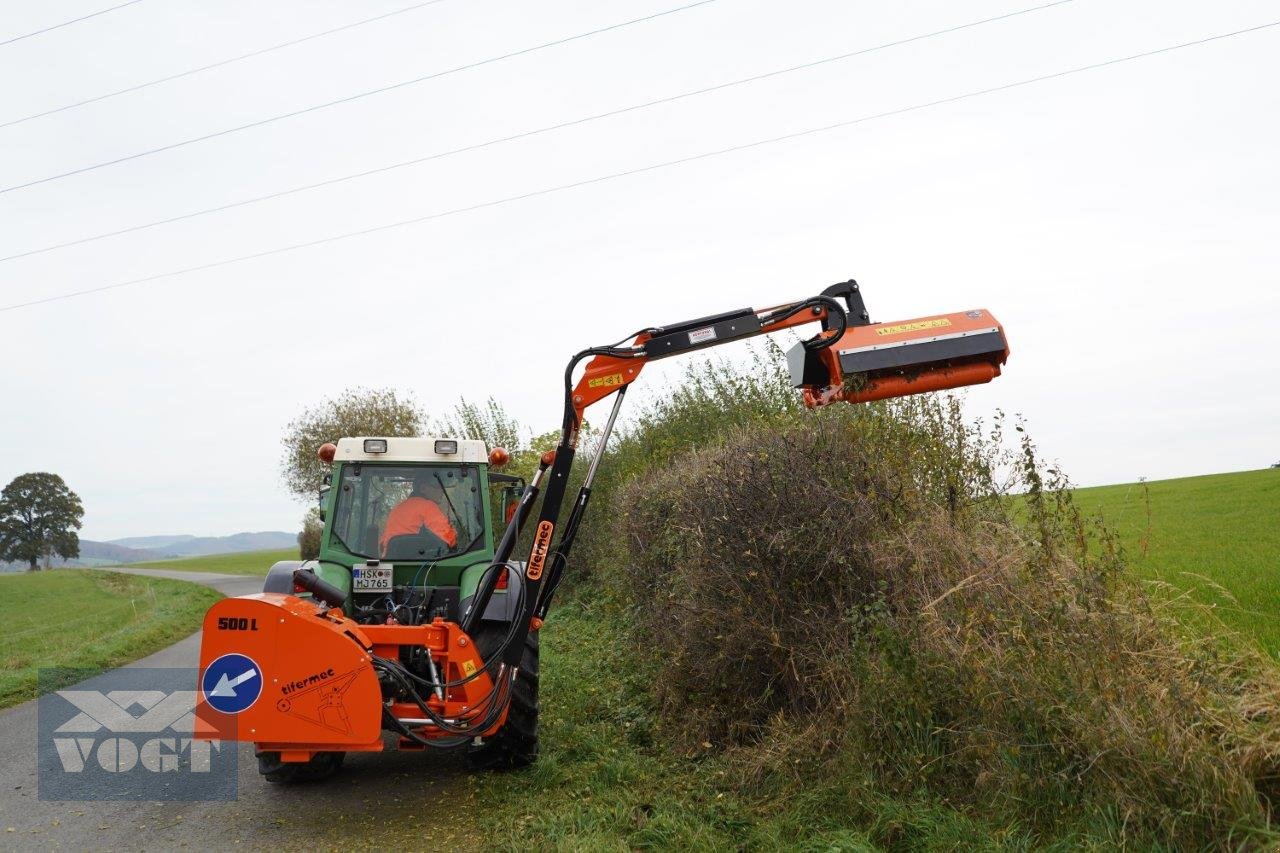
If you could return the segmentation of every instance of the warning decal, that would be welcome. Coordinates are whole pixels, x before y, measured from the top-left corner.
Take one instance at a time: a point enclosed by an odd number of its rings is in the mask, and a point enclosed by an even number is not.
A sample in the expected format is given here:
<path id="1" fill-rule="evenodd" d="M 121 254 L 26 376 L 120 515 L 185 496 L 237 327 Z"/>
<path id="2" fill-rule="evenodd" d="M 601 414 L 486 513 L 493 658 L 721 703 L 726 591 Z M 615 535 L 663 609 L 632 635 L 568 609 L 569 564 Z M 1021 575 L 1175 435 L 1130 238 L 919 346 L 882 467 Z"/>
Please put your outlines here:
<path id="1" fill-rule="evenodd" d="M 881 337 L 909 332 L 952 326 L 950 319 L 944 317 L 888 326 L 876 326 L 876 334 Z"/>
<path id="2" fill-rule="evenodd" d="M 624 382 L 624 378 L 621 372 L 588 379 L 588 388 L 608 387 L 621 386 Z"/>
<path id="3" fill-rule="evenodd" d="M 361 671 L 357 669 L 344 674 L 326 679 L 314 687 L 290 694 L 276 703 L 278 712 L 289 714 L 336 732 L 348 735 L 353 734 L 345 703 L 345 694 Z"/>

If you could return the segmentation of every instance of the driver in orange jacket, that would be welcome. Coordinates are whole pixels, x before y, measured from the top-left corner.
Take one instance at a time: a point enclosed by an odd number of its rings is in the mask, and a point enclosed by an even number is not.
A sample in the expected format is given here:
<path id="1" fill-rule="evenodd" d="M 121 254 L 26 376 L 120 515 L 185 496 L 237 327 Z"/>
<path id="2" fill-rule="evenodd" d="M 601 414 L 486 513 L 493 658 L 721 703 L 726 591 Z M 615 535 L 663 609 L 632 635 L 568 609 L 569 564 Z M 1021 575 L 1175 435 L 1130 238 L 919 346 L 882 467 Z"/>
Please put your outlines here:
<path id="1" fill-rule="evenodd" d="M 443 486 L 430 472 L 419 472 L 415 477 L 411 494 L 392 509 L 388 514 L 380 540 L 381 553 L 386 558 L 389 542 L 394 537 L 404 535 L 417 535 L 423 527 L 443 540 L 451 550 L 457 546 L 457 534 L 440 505 L 444 497 Z"/>

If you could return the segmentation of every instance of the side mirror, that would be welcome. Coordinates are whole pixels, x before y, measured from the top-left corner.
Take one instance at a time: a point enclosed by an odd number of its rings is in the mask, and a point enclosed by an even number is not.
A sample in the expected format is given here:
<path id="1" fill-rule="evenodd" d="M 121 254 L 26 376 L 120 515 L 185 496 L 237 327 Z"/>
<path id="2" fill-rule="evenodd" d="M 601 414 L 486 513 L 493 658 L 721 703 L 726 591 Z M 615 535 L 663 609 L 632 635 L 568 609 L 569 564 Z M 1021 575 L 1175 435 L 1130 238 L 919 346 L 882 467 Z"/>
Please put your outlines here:
<path id="1" fill-rule="evenodd" d="M 319 518 L 323 523 L 326 519 L 325 506 L 328 493 L 332 487 L 327 483 L 318 490 L 318 498 Z"/>

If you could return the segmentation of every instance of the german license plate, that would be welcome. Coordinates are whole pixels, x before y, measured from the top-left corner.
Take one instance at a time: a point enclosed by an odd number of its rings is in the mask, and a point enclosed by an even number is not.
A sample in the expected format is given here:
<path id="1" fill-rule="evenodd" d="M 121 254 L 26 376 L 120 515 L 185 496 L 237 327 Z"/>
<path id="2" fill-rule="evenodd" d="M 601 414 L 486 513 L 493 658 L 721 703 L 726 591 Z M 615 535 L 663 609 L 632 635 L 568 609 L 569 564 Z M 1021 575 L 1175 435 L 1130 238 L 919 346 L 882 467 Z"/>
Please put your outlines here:
<path id="1" fill-rule="evenodd" d="M 353 567 L 352 580 L 352 587 L 354 592 L 392 591 L 393 585 L 393 570 L 391 566 L 378 566 L 358 565 Z"/>

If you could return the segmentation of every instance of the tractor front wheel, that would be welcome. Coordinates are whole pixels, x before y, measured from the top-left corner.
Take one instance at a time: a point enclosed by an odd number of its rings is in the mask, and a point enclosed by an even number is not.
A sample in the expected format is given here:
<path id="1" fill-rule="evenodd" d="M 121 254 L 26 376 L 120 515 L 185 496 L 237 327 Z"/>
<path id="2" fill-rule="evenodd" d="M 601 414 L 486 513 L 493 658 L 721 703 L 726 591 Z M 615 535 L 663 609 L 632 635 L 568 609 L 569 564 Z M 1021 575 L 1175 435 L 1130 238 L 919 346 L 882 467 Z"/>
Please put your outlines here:
<path id="1" fill-rule="evenodd" d="M 280 752 L 257 752 L 259 773 L 269 782 L 275 784 L 287 784 L 318 781 L 335 774 L 342 766 L 345 756 L 345 752 L 317 752 L 308 762 L 282 762 Z"/>
<path id="2" fill-rule="evenodd" d="M 501 729 L 478 746 L 472 746 L 468 754 L 468 763 L 472 770 L 482 771 L 519 769 L 533 764 L 538 754 L 538 717 L 539 649 L 537 633 L 530 633 L 525 643 L 518 675 L 513 686 L 507 720 Z M 483 627 L 475 638 L 482 657 L 487 660 L 505 639 L 509 626 Z"/>

